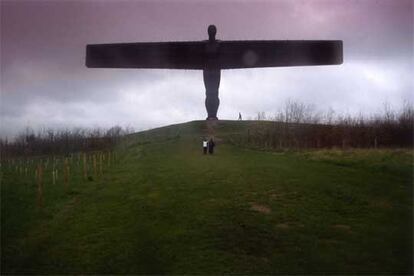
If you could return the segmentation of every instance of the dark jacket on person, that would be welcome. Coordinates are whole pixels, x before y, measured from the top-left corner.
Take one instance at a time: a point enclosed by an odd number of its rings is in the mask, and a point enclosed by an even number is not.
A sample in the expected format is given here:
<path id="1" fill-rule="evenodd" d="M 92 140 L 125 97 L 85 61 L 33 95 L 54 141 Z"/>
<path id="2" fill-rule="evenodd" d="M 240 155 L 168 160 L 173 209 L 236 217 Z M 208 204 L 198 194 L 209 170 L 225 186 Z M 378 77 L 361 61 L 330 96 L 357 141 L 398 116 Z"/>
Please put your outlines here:
<path id="1" fill-rule="evenodd" d="M 210 139 L 208 143 L 208 150 L 210 154 L 213 154 L 214 152 L 215 143 L 214 143 L 213 139 Z"/>

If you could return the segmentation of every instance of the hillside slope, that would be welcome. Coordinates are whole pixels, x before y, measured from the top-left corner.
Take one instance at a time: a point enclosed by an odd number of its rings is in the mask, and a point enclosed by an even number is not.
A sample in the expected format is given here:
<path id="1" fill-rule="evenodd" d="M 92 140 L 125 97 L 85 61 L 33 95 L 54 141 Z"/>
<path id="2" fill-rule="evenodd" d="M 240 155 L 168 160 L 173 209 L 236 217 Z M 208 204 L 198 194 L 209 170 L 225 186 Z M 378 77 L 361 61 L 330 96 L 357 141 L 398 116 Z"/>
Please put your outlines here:
<path id="1" fill-rule="evenodd" d="M 104 168 L 103 178 L 85 182 L 81 180 L 80 171 L 74 166 L 69 188 L 65 190 L 61 182 L 53 186 L 50 179 L 45 179 L 45 205 L 40 211 L 36 206 L 36 187 L 31 178 L 18 179 L 13 171 L 4 171 L 1 187 L 2 227 L 2 274 L 16 273 L 20 274 L 63 273 L 80 274 L 89 273 L 168 274 L 277 273 L 406 274 L 412 274 L 412 153 L 403 151 L 321 151 L 298 153 L 277 153 L 244 149 L 225 142 L 228 135 L 244 132 L 249 122 L 220 121 L 209 125 L 203 120 L 132 134 L 119 146 L 116 165 Z M 218 143 L 215 155 L 202 155 L 201 138 L 213 134 Z"/>

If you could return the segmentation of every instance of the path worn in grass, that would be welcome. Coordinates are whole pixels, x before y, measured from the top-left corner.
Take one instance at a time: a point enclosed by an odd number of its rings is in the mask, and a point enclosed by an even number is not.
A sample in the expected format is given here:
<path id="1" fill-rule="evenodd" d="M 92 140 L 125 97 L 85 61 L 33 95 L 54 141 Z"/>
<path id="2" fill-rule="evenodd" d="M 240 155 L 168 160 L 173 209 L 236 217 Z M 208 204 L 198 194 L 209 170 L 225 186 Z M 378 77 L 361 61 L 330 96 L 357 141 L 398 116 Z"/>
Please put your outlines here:
<path id="1" fill-rule="evenodd" d="M 187 134 L 172 135 L 169 139 L 152 139 L 157 132 L 146 136 L 148 142 L 144 143 L 141 136 L 132 138 L 122 147 L 118 164 L 106 170 L 102 181 L 82 182 L 80 176 L 72 179 L 69 192 L 65 192 L 61 184 L 54 186 L 45 182 L 45 209 L 35 209 L 35 187 L 31 179 L 16 180 L 15 174 L 4 172 L 2 190 L 2 273 L 169 273 L 358 273 L 412 273 L 412 156 L 406 152 L 385 151 L 381 152 L 363 151 L 343 152 L 328 151 L 301 153 L 270 153 L 237 148 L 226 144 L 219 144 L 215 156 L 201 155 L 200 139 L 203 128 L 193 124 Z"/>

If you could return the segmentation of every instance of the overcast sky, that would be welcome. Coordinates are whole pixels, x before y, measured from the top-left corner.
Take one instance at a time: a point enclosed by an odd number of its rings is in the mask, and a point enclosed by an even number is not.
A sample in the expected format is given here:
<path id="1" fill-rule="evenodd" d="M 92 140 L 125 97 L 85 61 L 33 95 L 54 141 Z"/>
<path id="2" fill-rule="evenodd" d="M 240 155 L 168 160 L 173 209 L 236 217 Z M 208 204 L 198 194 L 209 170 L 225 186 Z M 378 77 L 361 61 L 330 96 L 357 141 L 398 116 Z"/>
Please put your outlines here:
<path id="1" fill-rule="evenodd" d="M 0 128 L 1 136 L 12 136 L 25 127 L 109 127 L 117 124 L 141 129 L 206 118 L 204 105 L 205 93 L 201 71 L 139 69 L 89 69 L 85 67 L 85 44 L 103 43 L 207 40 L 207 25 L 214 24 L 218 27 L 217 38 L 222 40 L 289 39 L 336 39 L 344 41 L 344 64 L 339 66 L 327 66 L 229 70 L 223 70 L 221 74 L 219 119 L 237 119 L 239 110 L 245 118 L 254 116 L 261 110 L 271 115 L 289 99 L 299 100 L 322 109 L 331 107 L 338 113 L 377 113 L 386 101 L 396 108 L 405 100 L 413 101 L 413 0 L 397 0 L 261 1 L 131 1 L 87 0 L 59 1 L 1 1 L 1 123 Z"/>

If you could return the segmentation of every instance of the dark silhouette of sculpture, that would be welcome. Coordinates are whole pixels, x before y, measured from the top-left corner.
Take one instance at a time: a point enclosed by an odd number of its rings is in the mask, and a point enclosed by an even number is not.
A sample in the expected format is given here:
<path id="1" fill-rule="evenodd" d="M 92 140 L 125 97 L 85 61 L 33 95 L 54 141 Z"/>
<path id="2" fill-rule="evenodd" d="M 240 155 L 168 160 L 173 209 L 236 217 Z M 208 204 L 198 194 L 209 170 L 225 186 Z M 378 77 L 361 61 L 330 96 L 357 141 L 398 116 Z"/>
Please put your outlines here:
<path id="1" fill-rule="evenodd" d="M 342 41 L 338 40 L 267 40 L 245 41 L 222 41 L 215 38 L 217 30 L 214 25 L 209 25 L 208 30 L 209 39 L 205 41 L 185 42 L 164 42 L 101 44 L 86 45 L 86 66 L 90 68 L 143 68 L 166 69 L 188 69 L 203 70 L 203 77 L 206 90 L 206 97 L 205 104 L 208 115 L 207 120 L 216 120 L 219 102 L 220 69 L 235 69 L 265 67 L 298 66 L 329 65 L 342 64 L 343 58 Z"/>

